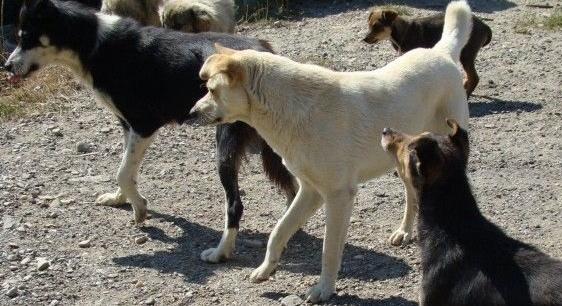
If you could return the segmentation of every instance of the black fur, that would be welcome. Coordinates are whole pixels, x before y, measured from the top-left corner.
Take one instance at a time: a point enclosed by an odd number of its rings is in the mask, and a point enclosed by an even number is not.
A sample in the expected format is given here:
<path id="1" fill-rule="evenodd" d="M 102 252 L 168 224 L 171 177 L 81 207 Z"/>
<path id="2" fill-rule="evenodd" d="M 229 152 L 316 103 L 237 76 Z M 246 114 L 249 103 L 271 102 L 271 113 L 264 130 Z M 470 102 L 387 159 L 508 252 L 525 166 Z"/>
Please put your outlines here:
<path id="1" fill-rule="evenodd" d="M 191 107 L 207 92 L 199 78 L 199 71 L 206 58 L 215 52 L 214 43 L 219 43 L 232 49 L 251 49 L 273 52 L 266 41 L 226 34 L 212 33 L 190 34 L 153 27 L 142 27 L 135 20 L 124 18 L 119 20 L 109 32 L 100 33 L 100 21 L 93 11 L 75 3 L 52 0 L 41 0 L 23 8 L 21 16 L 21 27 L 25 34 L 21 43 L 23 49 L 37 46 L 39 37 L 44 34 L 49 37 L 51 44 L 61 49 L 70 49 L 77 53 L 87 73 L 91 75 L 94 89 L 110 97 L 120 114 L 119 119 L 127 133 L 130 129 L 143 137 L 148 137 L 164 125 L 170 123 L 185 123 Z M 271 150 L 252 128 L 243 123 L 236 123 L 217 126 L 217 142 L 219 173 L 229 202 L 228 221 L 229 226 L 238 228 L 243 209 L 239 194 L 237 178 L 239 163 L 249 144 Z M 273 163 L 264 169 L 274 182 L 285 190 L 293 191 L 292 178 L 277 155 Z M 263 158 L 271 159 L 268 152 Z"/>
<path id="2" fill-rule="evenodd" d="M 486 305 L 562 305 L 562 262 L 542 253 L 534 247 L 511 238 L 482 215 L 472 194 L 466 174 L 466 165 L 468 158 L 468 139 L 465 131 L 461 129 L 456 137 L 431 135 L 409 145 L 416 153 L 411 155 L 410 164 L 419 201 L 419 215 L 418 230 L 422 255 L 422 284 L 421 305 L 431 306 L 452 305 L 463 306 Z M 419 169 L 415 166 L 417 162 L 421 163 Z"/>

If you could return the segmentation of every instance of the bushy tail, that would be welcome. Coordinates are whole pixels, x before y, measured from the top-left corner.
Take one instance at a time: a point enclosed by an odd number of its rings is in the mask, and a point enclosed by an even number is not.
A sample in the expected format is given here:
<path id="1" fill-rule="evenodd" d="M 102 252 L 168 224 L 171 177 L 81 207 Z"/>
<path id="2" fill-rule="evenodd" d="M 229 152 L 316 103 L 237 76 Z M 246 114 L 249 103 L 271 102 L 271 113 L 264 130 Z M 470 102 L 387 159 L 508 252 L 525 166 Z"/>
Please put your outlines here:
<path id="1" fill-rule="evenodd" d="M 443 31 L 441 39 L 434 47 L 434 49 L 440 49 L 450 56 L 455 62 L 459 62 L 461 50 L 464 48 L 470 37 L 472 29 L 472 15 L 471 10 L 467 2 L 462 0 L 460 1 L 454 1 L 449 4 L 446 9 L 445 19 Z"/>

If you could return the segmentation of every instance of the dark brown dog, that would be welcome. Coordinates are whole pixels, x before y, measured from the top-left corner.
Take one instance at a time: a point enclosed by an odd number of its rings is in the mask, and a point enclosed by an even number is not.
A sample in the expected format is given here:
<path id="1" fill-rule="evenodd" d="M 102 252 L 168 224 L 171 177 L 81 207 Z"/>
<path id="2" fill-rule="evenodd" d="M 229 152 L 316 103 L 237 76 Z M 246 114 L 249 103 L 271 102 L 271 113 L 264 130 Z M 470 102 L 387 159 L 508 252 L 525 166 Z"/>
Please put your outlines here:
<path id="1" fill-rule="evenodd" d="M 383 10 L 375 8 L 371 12 L 368 19 L 369 28 L 369 32 L 364 39 L 365 42 L 372 44 L 376 43 L 382 40 L 390 40 L 394 49 L 401 54 L 416 48 L 431 48 L 440 40 L 443 28 L 444 20 L 444 14 L 438 14 L 433 16 L 420 18 L 408 18 L 400 15 L 394 10 Z M 479 78 L 474 65 L 477 54 L 480 48 L 486 45 L 490 42 L 492 36 L 492 32 L 488 25 L 475 16 L 473 16 L 473 27 L 470 39 L 462 51 L 460 60 L 467 75 L 464 86 L 469 97 L 479 82 Z"/>
<path id="2" fill-rule="evenodd" d="M 468 133 L 453 120 L 447 120 L 447 124 L 453 129 L 450 135 L 424 133 L 412 136 L 387 128 L 383 130 L 381 144 L 394 160 L 405 184 L 413 187 L 419 208 L 418 227 L 422 276 L 419 306 L 472 306 L 476 305 L 497 306 L 533 306 L 562 305 L 562 261 L 543 253 L 535 247 L 510 237 L 499 228 L 483 216 L 472 193 L 466 172 L 469 155 L 469 144 Z"/>

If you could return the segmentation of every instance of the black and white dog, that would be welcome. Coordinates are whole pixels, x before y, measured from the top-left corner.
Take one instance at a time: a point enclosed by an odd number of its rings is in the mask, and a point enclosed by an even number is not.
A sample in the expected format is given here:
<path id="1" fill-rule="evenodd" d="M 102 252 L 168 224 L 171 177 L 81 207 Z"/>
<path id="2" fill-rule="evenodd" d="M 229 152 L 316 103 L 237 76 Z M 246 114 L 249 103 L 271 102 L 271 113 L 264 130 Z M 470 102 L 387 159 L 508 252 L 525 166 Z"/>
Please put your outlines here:
<path id="1" fill-rule="evenodd" d="M 96 202 L 102 205 L 120 205 L 130 201 L 133 208 L 136 223 L 142 223 L 147 215 L 147 200 L 137 191 L 137 175 L 146 150 L 161 127 L 169 123 L 182 123 L 188 120 L 189 109 L 207 92 L 198 74 L 205 59 L 216 51 L 213 44 L 217 43 L 237 49 L 253 49 L 271 52 L 271 48 L 266 41 L 225 34 L 211 33 L 189 34 L 153 27 L 141 27 L 135 20 L 97 13 L 77 3 L 54 0 L 26 0 L 20 15 L 19 44 L 4 65 L 12 73 L 11 80 L 15 82 L 47 64 L 58 63 L 68 67 L 87 84 L 93 87 L 98 99 L 118 117 L 124 129 L 125 149 L 117 177 L 118 187 L 116 192 L 101 195 Z M 225 231 L 218 247 L 206 250 L 201 255 L 202 259 L 209 262 L 217 262 L 229 258 L 232 254 L 243 208 L 238 187 L 238 168 L 247 147 L 260 148 L 265 171 L 269 178 L 285 191 L 290 201 L 295 195 L 293 178 L 282 164 L 281 160 L 250 126 L 238 123 L 219 125 L 216 132 L 218 166 L 220 179 L 227 195 Z"/>
<path id="2" fill-rule="evenodd" d="M 466 171 L 469 154 L 468 133 L 452 120 L 447 120 L 453 132 L 449 135 L 426 133 L 413 136 L 386 128 L 383 132 L 381 142 L 385 150 L 392 155 L 405 184 L 415 189 L 419 207 L 418 233 L 421 252 L 422 280 L 420 299 L 420 306 L 549 306 L 562 305 L 562 261 L 549 256 L 532 246 L 510 237 L 481 214 L 469 183 Z"/>

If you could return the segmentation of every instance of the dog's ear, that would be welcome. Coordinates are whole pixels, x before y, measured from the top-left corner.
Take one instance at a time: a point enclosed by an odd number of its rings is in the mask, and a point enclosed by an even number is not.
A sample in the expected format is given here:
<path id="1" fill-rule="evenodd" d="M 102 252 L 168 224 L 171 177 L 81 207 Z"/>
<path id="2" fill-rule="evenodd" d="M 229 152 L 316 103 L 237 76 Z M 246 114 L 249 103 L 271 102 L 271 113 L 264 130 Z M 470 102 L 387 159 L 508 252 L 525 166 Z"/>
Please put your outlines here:
<path id="1" fill-rule="evenodd" d="M 236 59 L 226 54 L 214 54 L 207 59 L 202 68 L 200 72 L 200 78 L 203 80 L 207 80 L 214 75 L 218 73 L 223 73 L 227 76 L 228 80 L 228 84 L 231 86 L 239 82 L 244 81 L 245 77 L 244 69 L 241 63 Z"/>
<path id="2" fill-rule="evenodd" d="M 392 10 L 386 10 L 382 12 L 382 20 L 386 25 L 390 25 L 396 18 L 398 15 L 398 13 L 396 11 Z"/>
<path id="3" fill-rule="evenodd" d="M 428 138 L 422 138 L 417 141 L 414 149 L 410 152 L 409 161 L 411 172 L 425 183 L 431 183 L 436 179 L 441 171 L 444 164 L 444 158 L 438 144 L 434 139 Z"/>
<path id="4" fill-rule="evenodd" d="M 214 45 L 215 49 L 218 54 L 231 55 L 233 54 L 238 51 L 236 50 L 225 47 L 218 43 L 215 43 Z"/>
<path id="5" fill-rule="evenodd" d="M 466 162 L 468 160 L 469 150 L 469 143 L 468 132 L 459 126 L 458 122 L 456 120 L 447 118 L 446 121 L 447 124 L 452 130 L 451 134 L 449 134 L 449 138 L 453 144 L 454 144 L 462 150 Z"/>

